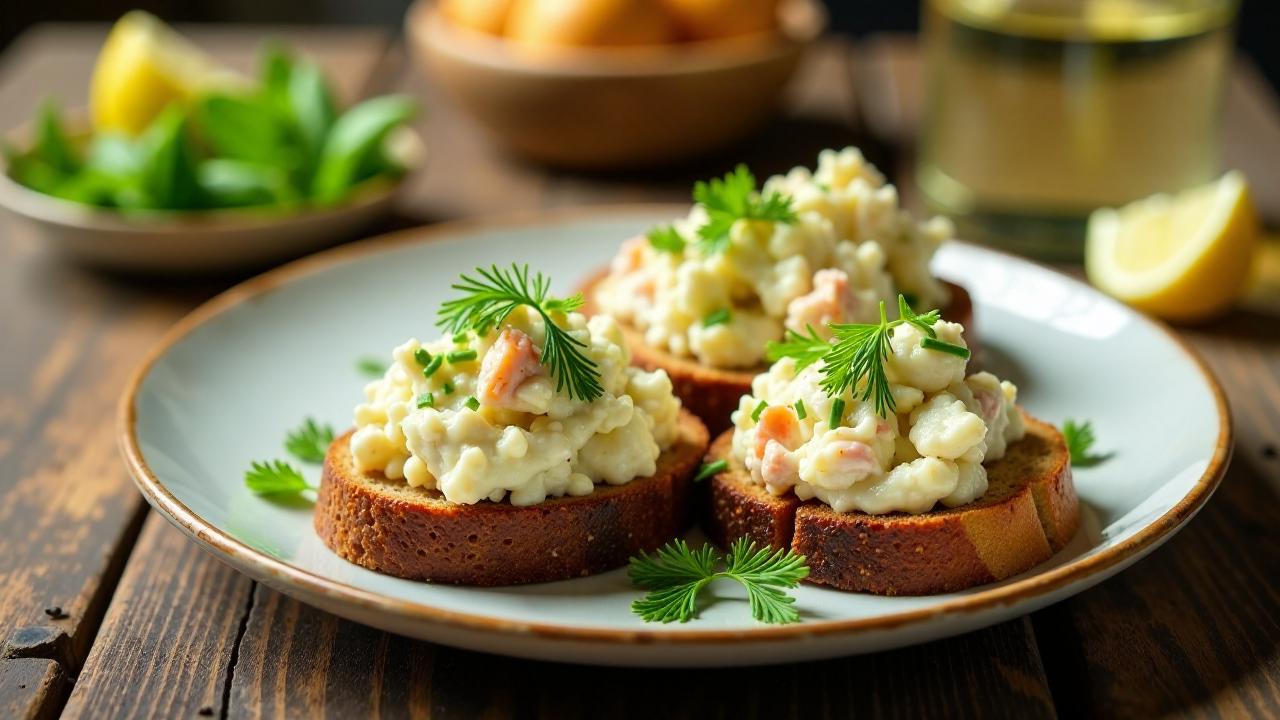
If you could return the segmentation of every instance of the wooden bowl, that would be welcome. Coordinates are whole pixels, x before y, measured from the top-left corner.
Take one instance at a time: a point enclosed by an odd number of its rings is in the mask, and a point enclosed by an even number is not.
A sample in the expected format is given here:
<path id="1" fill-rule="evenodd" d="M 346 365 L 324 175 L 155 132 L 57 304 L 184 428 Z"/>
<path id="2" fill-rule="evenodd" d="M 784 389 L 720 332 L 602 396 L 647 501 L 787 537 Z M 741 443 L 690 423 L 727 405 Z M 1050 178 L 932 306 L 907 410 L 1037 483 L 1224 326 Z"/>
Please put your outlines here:
<path id="1" fill-rule="evenodd" d="M 741 140 L 764 123 L 776 109 L 782 89 L 795 70 L 804 50 L 826 27 L 826 12 L 818 0 L 782 0 L 777 31 L 720 40 L 625 48 L 567 48 L 552 55 L 530 53 L 514 43 L 456 26 L 441 16 L 432 0 L 415 0 L 406 17 L 407 34 L 415 54 L 445 91 L 454 97 L 499 143 L 520 155 L 546 164 L 596 170 L 661 165 L 708 153 Z"/>
<path id="2" fill-rule="evenodd" d="M 304 205 L 290 208 L 252 207 L 209 210 L 153 210 L 123 211 L 69 201 L 27 188 L 10 177 L 5 162 L 0 158 L 0 205 L 30 227 L 40 245 L 73 261 L 109 270 L 153 274 L 205 274 L 260 267 L 311 252 L 350 237 L 389 212 L 405 179 L 422 165 L 426 152 L 421 138 L 408 127 L 396 132 L 387 148 L 407 169 L 399 177 L 373 178 L 358 185 L 349 197 L 331 206 Z M 26 147 L 32 132 L 27 126 L 8 135 L 13 147 Z M 73 123 L 73 139 L 82 140 L 87 134 L 87 122 Z"/>

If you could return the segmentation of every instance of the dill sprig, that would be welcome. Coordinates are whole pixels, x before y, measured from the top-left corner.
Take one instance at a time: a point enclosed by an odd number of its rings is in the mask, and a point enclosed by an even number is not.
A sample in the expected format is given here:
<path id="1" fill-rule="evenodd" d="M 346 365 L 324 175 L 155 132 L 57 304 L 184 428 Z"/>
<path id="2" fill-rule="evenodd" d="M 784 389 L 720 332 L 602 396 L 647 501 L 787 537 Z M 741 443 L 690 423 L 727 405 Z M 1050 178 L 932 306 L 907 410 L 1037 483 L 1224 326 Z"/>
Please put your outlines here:
<path id="1" fill-rule="evenodd" d="M 603 394 L 598 365 L 582 351 L 587 345 L 557 324 L 551 317 L 551 313 L 567 313 L 579 309 L 584 301 L 581 293 L 564 299 L 548 297 L 550 279 L 540 273 L 530 275 L 528 265 L 520 266 L 513 263 L 510 269 L 502 269 L 495 265 L 486 268 L 476 268 L 477 279 L 464 274 L 450 287 L 463 293 L 461 297 L 445 302 L 440 309 L 437 325 L 449 332 L 457 333 L 470 330 L 482 335 L 497 327 L 519 306 L 528 306 L 542 317 L 545 327 L 545 338 L 540 360 L 555 380 L 557 392 L 567 389 L 568 397 L 590 402 Z"/>
<path id="2" fill-rule="evenodd" d="M 737 581 L 746 588 L 752 616 L 763 623 L 792 623 L 800 620 L 792 597 L 786 591 L 794 587 L 809 574 L 805 558 L 789 550 L 757 549 L 754 542 L 742 537 L 733 542 L 727 556 L 722 558 L 710 544 L 693 550 L 682 540 L 678 539 L 657 550 L 655 554 L 642 553 L 631 558 L 629 575 L 634 583 L 648 590 L 644 597 L 632 603 L 632 611 L 648 622 L 686 622 L 697 615 L 699 594 L 715 579 L 726 578 Z M 725 566 L 723 570 L 716 570 L 722 561 Z"/>
<path id="3" fill-rule="evenodd" d="M 797 372 L 823 358 L 831 348 L 831 343 L 818 335 L 816 330 L 810 325 L 806 325 L 807 335 L 788 329 L 785 334 L 782 342 L 770 341 L 766 345 L 766 359 L 770 362 L 775 362 L 784 357 L 794 358 Z"/>
<path id="4" fill-rule="evenodd" d="M 773 363 L 786 356 L 795 359 L 797 371 L 821 359 L 821 386 L 828 397 L 837 398 L 852 389 L 855 398 L 873 404 L 878 414 L 886 417 L 897 408 L 884 367 L 891 351 L 890 342 L 895 328 L 905 324 L 915 325 L 926 335 L 921 344 L 926 349 L 968 358 L 970 353 L 966 348 L 937 339 L 933 326 L 941 319 L 937 309 L 920 315 L 913 311 L 903 295 L 898 295 L 899 318 L 892 320 L 887 319 L 886 304 L 882 301 L 879 307 L 880 321 L 874 324 L 848 324 L 828 323 L 834 335 L 830 342 L 823 340 L 812 327 L 807 327 L 808 335 L 788 330 L 783 342 L 770 342 L 766 348 L 766 358 Z"/>
<path id="5" fill-rule="evenodd" d="M 797 218 L 791 197 L 775 190 L 763 195 L 757 192 L 755 179 L 745 165 L 739 164 L 733 171 L 725 175 L 723 179 L 714 178 L 708 182 L 696 182 L 693 194 L 694 201 L 703 207 L 707 215 L 707 222 L 697 229 L 699 250 L 708 255 L 722 252 L 728 248 L 732 226 L 739 220 L 763 220 L 790 224 L 796 222 Z"/>
<path id="6" fill-rule="evenodd" d="M 920 316 L 914 313 L 903 296 L 898 295 L 899 318 L 891 321 L 887 319 L 886 306 L 882 300 L 879 307 L 880 321 L 876 324 L 829 324 L 834 333 L 832 347 L 823 359 L 821 386 L 829 397 L 836 397 L 853 388 L 855 397 L 865 402 L 870 401 L 879 415 L 885 416 L 896 407 L 884 366 L 891 351 L 890 342 L 894 328 L 909 323 L 921 329 L 928 338 L 937 338 L 933 326 L 940 319 L 937 309 Z"/>
<path id="7" fill-rule="evenodd" d="M 323 462 L 329 447 L 333 440 L 334 434 L 332 426 L 319 424 L 312 418 L 307 418 L 302 426 L 286 434 L 285 448 L 289 453 L 303 462 L 318 463 Z"/>

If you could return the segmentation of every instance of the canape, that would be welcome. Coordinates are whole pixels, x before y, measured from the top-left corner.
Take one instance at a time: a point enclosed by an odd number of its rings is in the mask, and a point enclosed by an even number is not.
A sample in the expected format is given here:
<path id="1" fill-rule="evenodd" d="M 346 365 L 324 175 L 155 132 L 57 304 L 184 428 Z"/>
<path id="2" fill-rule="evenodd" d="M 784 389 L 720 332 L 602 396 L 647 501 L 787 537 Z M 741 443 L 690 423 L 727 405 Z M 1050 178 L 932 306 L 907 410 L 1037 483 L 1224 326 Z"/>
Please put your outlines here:
<path id="1" fill-rule="evenodd" d="M 875 318 L 880 303 L 904 294 L 914 307 L 937 308 L 949 319 L 972 325 L 972 307 L 965 289 L 934 277 L 928 265 L 938 245 L 954 235 L 952 223 L 941 217 L 919 222 L 899 207 L 897 191 L 855 148 L 821 152 L 815 172 L 801 167 L 768 179 L 758 192 L 752 175 L 742 166 L 722 180 L 696 184 L 695 205 L 687 217 L 625 242 L 609 268 L 584 284 L 588 312 L 610 314 L 620 322 L 638 366 L 667 370 L 682 401 L 716 433 L 728 427 L 729 416 L 755 376 L 767 367 L 766 345 L 791 333 L 828 333 L 827 324 L 867 322 Z"/>
<path id="2" fill-rule="evenodd" d="M 700 420 L 682 409 L 665 372 L 632 367 L 626 341 L 617 323 L 607 316 L 588 318 L 576 311 L 580 300 L 547 297 L 545 279 L 514 267 L 507 271 L 494 267 L 455 285 L 464 295 L 442 307 L 441 324 L 449 334 L 424 345 L 414 338 L 397 347 L 385 375 L 365 386 L 365 401 L 354 409 L 355 428 L 333 442 L 325 462 L 315 515 L 316 532 L 335 553 L 369 569 L 410 579 L 468 585 L 505 585 L 565 579 L 616 568 L 640 551 L 651 550 L 682 533 L 690 519 L 686 499 L 689 480 L 703 459 L 709 436 Z"/>

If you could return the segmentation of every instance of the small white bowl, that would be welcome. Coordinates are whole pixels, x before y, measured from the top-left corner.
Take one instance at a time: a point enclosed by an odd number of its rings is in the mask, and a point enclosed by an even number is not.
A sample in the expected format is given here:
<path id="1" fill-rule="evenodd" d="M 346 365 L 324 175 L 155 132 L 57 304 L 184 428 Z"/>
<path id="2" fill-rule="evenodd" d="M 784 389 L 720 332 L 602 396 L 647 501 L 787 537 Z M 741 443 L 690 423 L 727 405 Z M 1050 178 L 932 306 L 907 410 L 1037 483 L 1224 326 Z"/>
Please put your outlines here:
<path id="1" fill-rule="evenodd" d="M 69 259 L 109 270 L 163 274 L 215 273 L 262 266 L 289 259 L 350 237 L 390 210 L 399 189 L 410 174 L 420 168 L 426 155 L 423 142 L 415 132 L 403 127 L 389 140 L 388 149 L 407 170 L 397 178 L 373 178 L 359 185 L 351 196 L 337 205 L 318 207 L 258 208 L 188 211 L 121 211 L 64 200 L 27 188 L 9 176 L 7 164 L 0 159 L 0 205 L 29 226 L 41 244 Z M 27 134 L 19 130 L 13 137 L 20 138 Z"/>

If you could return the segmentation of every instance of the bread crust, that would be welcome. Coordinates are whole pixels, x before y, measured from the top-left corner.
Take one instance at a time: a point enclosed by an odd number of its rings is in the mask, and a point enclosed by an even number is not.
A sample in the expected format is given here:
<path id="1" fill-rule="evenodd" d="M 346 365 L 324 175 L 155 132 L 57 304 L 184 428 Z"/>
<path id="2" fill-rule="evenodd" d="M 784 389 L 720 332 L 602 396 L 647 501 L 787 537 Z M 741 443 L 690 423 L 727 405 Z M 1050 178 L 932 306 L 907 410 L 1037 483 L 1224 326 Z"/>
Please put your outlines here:
<path id="1" fill-rule="evenodd" d="M 731 415 L 737 408 L 741 397 L 751 392 L 751 382 L 755 376 L 768 370 L 768 364 L 749 369 L 724 369 L 705 366 L 693 358 L 680 356 L 647 345 L 642 332 L 627 324 L 619 322 L 632 356 L 632 364 L 650 371 L 663 368 L 671 378 L 675 393 L 689 410 L 700 417 L 714 437 L 732 426 Z M 978 351 L 976 336 L 973 331 L 973 309 L 971 297 L 963 287 L 945 281 L 953 300 L 943 314 L 945 319 L 963 324 L 967 329 L 966 340 L 975 357 Z M 580 286 L 585 302 L 581 311 L 589 315 L 601 312 L 594 301 L 595 289 L 608 274 L 606 269 L 595 274 Z"/>
<path id="2" fill-rule="evenodd" d="M 351 430 L 334 441 L 326 456 L 313 526 L 324 543 L 338 555 L 365 568 L 404 578 L 449 584 L 483 586 L 513 585 L 569 579 L 623 566 L 634 553 L 653 550 L 682 533 L 688 525 L 688 484 L 702 461 L 709 437 L 705 426 L 692 414 L 681 410 L 676 443 L 659 457 L 655 475 L 617 486 L 601 484 L 588 496 L 554 498 L 526 507 L 483 501 L 470 506 L 449 502 L 437 491 L 411 487 L 403 481 L 390 481 L 379 473 L 357 472 L 350 451 Z"/>
<path id="3" fill-rule="evenodd" d="M 788 547 L 806 556 L 810 570 L 809 581 L 843 590 L 888 595 L 920 595 L 952 592 L 1010 577 L 1045 561 L 1071 539 L 1079 528 L 1080 514 L 1065 443 L 1057 428 L 1025 415 L 1027 437 L 1011 445 L 1005 457 L 987 466 L 989 486 L 983 497 L 967 505 L 920 514 L 869 515 L 861 512 L 838 513 L 819 501 L 800 502 L 792 496 L 777 499 L 752 481 L 746 469 L 731 457 L 731 432 L 718 437 L 707 458 L 729 460 L 730 468 L 712 479 L 706 527 L 713 540 L 724 547 L 743 534 L 777 548 Z"/>

